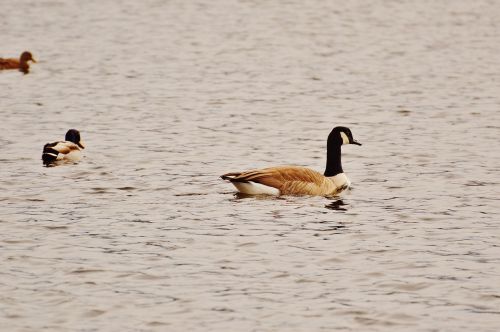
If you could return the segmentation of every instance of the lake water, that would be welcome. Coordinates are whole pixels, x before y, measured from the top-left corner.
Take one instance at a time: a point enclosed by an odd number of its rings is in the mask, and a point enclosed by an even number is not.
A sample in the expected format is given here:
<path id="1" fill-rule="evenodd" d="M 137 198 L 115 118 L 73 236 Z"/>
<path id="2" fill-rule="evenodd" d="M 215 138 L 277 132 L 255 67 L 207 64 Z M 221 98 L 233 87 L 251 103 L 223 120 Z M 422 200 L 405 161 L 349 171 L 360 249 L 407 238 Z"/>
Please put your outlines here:
<path id="1" fill-rule="evenodd" d="M 20 1 L 0 13 L 1 55 L 7 58 L 29 49 L 38 61 L 27 76 L 15 71 L 0 72 L 0 327 L 2 331 L 498 331 L 500 324 L 500 111 L 500 4 L 496 1 L 242 1 Z M 232 186 L 218 178 L 221 173 L 290 163 L 324 171 L 327 134 L 336 125 L 348 126 L 363 146 L 343 146 L 343 166 L 354 187 L 340 198 L 306 197 L 239 197 Z M 68 128 L 79 128 L 87 145 L 81 163 L 44 169 L 40 158 L 43 144 L 63 138 Z"/>

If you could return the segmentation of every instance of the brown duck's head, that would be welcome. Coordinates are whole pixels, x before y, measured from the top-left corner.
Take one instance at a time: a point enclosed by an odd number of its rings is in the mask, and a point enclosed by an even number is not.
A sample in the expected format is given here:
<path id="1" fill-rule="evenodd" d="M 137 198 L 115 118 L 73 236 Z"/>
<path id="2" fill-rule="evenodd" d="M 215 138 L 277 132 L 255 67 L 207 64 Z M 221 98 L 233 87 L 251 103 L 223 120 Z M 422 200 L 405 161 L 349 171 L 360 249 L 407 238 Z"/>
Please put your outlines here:
<path id="1" fill-rule="evenodd" d="M 36 61 L 32 56 L 32 54 L 28 51 L 26 51 L 22 53 L 20 57 L 20 62 L 23 63 L 28 63 L 26 62 L 31 61 L 35 63 L 36 63 Z"/>

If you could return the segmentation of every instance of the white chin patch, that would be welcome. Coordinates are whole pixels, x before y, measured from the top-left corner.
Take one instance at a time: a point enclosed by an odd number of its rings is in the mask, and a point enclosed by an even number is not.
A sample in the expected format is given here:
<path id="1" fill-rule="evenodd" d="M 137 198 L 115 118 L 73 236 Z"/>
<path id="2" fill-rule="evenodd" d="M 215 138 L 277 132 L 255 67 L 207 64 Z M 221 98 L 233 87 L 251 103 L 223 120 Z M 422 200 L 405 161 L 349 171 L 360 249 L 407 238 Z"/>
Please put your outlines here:
<path id="1" fill-rule="evenodd" d="M 348 136 L 343 132 L 340 132 L 341 138 L 342 136 L 343 144 L 350 144 Z"/>

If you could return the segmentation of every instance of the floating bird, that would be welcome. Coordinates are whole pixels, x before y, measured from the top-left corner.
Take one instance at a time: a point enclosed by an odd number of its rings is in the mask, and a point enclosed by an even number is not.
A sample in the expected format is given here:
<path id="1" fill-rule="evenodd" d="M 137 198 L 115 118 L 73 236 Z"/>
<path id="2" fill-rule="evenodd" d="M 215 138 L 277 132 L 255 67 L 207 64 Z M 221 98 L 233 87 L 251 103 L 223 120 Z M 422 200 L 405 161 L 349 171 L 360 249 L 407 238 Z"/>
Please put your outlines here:
<path id="1" fill-rule="evenodd" d="M 333 196 L 338 194 L 350 186 L 350 181 L 344 173 L 342 168 L 341 159 L 341 145 L 348 144 L 362 145 L 354 140 L 350 129 L 345 127 L 335 127 L 328 136 L 327 147 L 327 157 L 326 168 L 324 174 L 305 167 L 291 166 L 282 166 L 259 169 L 242 172 L 233 172 L 222 175 L 221 178 L 232 183 L 241 193 L 255 195 L 261 194 L 274 195 L 304 195 Z"/>
<path id="2" fill-rule="evenodd" d="M 29 71 L 29 65 L 28 61 L 36 62 L 31 53 L 27 51 L 26 51 L 21 54 L 21 55 L 19 59 L 8 58 L 4 59 L 5 58 L 0 58 L 0 70 L 9 69 L 18 69 L 26 75 Z"/>
<path id="3" fill-rule="evenodd" d="M 80 132 L 75 129 L 69 129 L 65 136 L 65 141 L 61 141 L 50 143 L 45 144 L 42 155 L 43 164 L 46 166 L 53 166 L 60 162 L 72 162 L 74 163 L 78 161 L 82 158 L 81 150 L 85 147 L 80 137 Z"/>

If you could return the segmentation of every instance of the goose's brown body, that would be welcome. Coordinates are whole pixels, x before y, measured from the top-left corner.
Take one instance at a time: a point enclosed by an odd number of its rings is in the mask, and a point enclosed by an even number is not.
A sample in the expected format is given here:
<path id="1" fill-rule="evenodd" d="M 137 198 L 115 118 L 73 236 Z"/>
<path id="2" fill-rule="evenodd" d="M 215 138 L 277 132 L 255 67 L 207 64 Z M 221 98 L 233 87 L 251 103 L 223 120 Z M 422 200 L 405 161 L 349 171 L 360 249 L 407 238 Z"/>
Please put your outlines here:
<path id="1" fill-rule="evenodd" d="M 241 182 L 253 182 L 277 189 L 281 195 L 315 195 L 322 196 L 335 195 L 348 187 L 348 183 L 342 181 L 340 177 L 326 177 L 322 174 L 309 168 L 296 166 L 280 166 L 241 172 L 235 172 L 222 175 L 222 179 L 228 180 L 234 183 Z"/>

